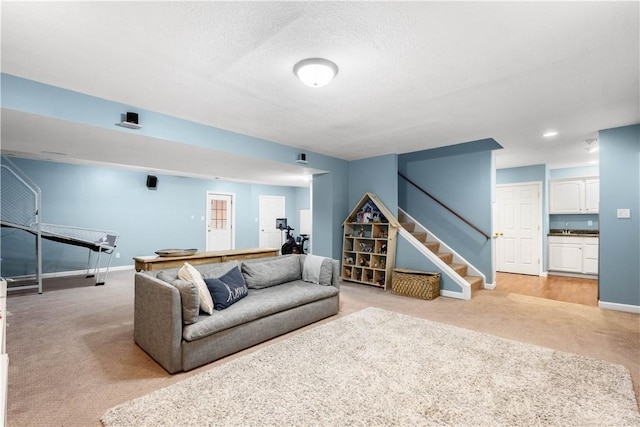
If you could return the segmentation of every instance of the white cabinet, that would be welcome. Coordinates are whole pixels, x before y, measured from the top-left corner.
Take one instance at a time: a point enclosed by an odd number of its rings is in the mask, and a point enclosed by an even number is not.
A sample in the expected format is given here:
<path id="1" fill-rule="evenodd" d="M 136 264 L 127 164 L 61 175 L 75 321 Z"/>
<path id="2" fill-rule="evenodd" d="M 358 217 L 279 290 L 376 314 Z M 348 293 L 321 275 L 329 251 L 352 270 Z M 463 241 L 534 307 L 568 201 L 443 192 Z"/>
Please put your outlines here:
<path id="1" fill-rule="evenodd" d="M 548 271 L 554 271 L 594 275 L 598 275 L 598 237 L 566 236 L 549 236 L 548 241 Z"/>
<path id="2" fill-rule="evenodd" d="M 583 273 L 588 274 L 598 274 L 598 251 L 599 239 L 594 237 L 584 237 L 583 240 Z"/>
<path id="3" fill-rule="evenodd" d="M 582 238 L 576 237 L 560 237 L 550 236 L 548 245 L 549 247 L 548 254 L 549 258 L 548 271 L 560 271 L 582 273 L 583 256 L 582 253 Z"/>
<path id="4" fill-rule="evenodd" d="M 599 179 L 594 178 L 592 179 L 585 179 L 585 213 L 599 213 Z"/>
<path id="5" fill-rule="evenodd" d="M 597 214 L 599 205 L 599 178 L 575 178 L 577 179 L 558 180 L 550 181 L 549 202 L 549 214 L 581 214 L 585 213 L 592 214 Z"/>

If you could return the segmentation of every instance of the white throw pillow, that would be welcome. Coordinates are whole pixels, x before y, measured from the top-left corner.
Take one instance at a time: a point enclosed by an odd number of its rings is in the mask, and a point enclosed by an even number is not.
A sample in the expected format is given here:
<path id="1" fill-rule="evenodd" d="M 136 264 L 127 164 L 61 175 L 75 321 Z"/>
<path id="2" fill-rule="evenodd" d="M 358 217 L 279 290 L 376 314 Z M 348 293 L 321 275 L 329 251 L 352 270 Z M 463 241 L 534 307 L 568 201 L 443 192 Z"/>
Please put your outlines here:
<path id="1" fill-rule="evenodd" d="M 178 272 L 178 277 L 182 280 L 193 282 L 197 287 L 200 300 L 200 307 L 202 311 L 208 314 L 213 314 L 214 308 L 214 304 L 211 295 L 205 282 L 202 276 L 198 270 L 187 262 L 185 262 Z"/>

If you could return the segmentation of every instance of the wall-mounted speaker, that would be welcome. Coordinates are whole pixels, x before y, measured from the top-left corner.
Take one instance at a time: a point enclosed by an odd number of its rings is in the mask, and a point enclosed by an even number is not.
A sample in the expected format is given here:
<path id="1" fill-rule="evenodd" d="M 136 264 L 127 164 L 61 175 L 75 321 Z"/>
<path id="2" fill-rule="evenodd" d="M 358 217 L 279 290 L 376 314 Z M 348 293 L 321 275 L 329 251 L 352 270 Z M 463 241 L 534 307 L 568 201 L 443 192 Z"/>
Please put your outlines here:
<path id="1" fill-rule="evenodd" d="M 138 113 L 131 112 L 127 112 L 126 115 L 126 122 L 136 124 L 137 124 L 139 123 L 138 119 L 139 121 Z"/>
<path id="2" fill-rule="evenodd" d="M 295 161 L 298 163 L 302 163 L 306 164 L 307 162 L 306 155 L 305 153 L 301 153 L 298 155 L 298 159 Z"/>
<path id="3" fill-rule="evenodd" d="M 147 188 L 151 190 L 156 190 L 157 188 L 158 183 L 158 179 L 156 176 L 148 175 L 147 177 L 146 184 Z"/>

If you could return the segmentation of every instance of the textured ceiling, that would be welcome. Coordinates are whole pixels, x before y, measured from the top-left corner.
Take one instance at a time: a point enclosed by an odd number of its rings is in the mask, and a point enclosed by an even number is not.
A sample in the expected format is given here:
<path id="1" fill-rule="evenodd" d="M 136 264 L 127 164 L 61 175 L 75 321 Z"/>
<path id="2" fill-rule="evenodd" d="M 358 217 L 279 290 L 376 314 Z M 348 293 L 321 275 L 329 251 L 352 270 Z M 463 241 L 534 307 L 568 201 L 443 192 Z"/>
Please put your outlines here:
<path id="1" fill-rule="evenodd" d="M 584 139 L 596 138 L 598 130 L 640 122 L 640 14 L 637 2 L 2 2 L 2 72 L 291 146 L 350 160 L 392 153 L 403 153 L 492 137 L 505 148 L 495 153 L 497 168 L 546 163 L 553 167 L 584 165 L 598 156 L 586 153 Z M 296 62 L 307 57 L 326 57 L 339 65 L 338 77 L 322 89 L 308 88 L 295 79 L 291 69 Z M 559 135 L 549 141 L 540 136 L 548 129 L 558 129 Z M 21 131 L 3 132 L 3 145 L 19 149 L 7 136 Z"/>

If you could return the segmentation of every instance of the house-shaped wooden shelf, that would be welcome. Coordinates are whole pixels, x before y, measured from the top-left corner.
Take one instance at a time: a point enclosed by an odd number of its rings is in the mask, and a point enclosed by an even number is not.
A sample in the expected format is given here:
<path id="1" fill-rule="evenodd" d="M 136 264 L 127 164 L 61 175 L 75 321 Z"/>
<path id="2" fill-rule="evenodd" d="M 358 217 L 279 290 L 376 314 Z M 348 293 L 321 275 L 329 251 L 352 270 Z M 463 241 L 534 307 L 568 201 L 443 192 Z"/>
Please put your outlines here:
<path id="1" fill-rule="evenodd" d="M 341 279 L 345 280 L 383 288 L 391 289 L 392 272 L 395 264 L 395 256 L 397 231 L 400 225 L 393 213 L 389 211 L 377 196 L 372 193 L 366 193 L 347 218 L 343 224 L 344 231 L 342 268 Z"/>

